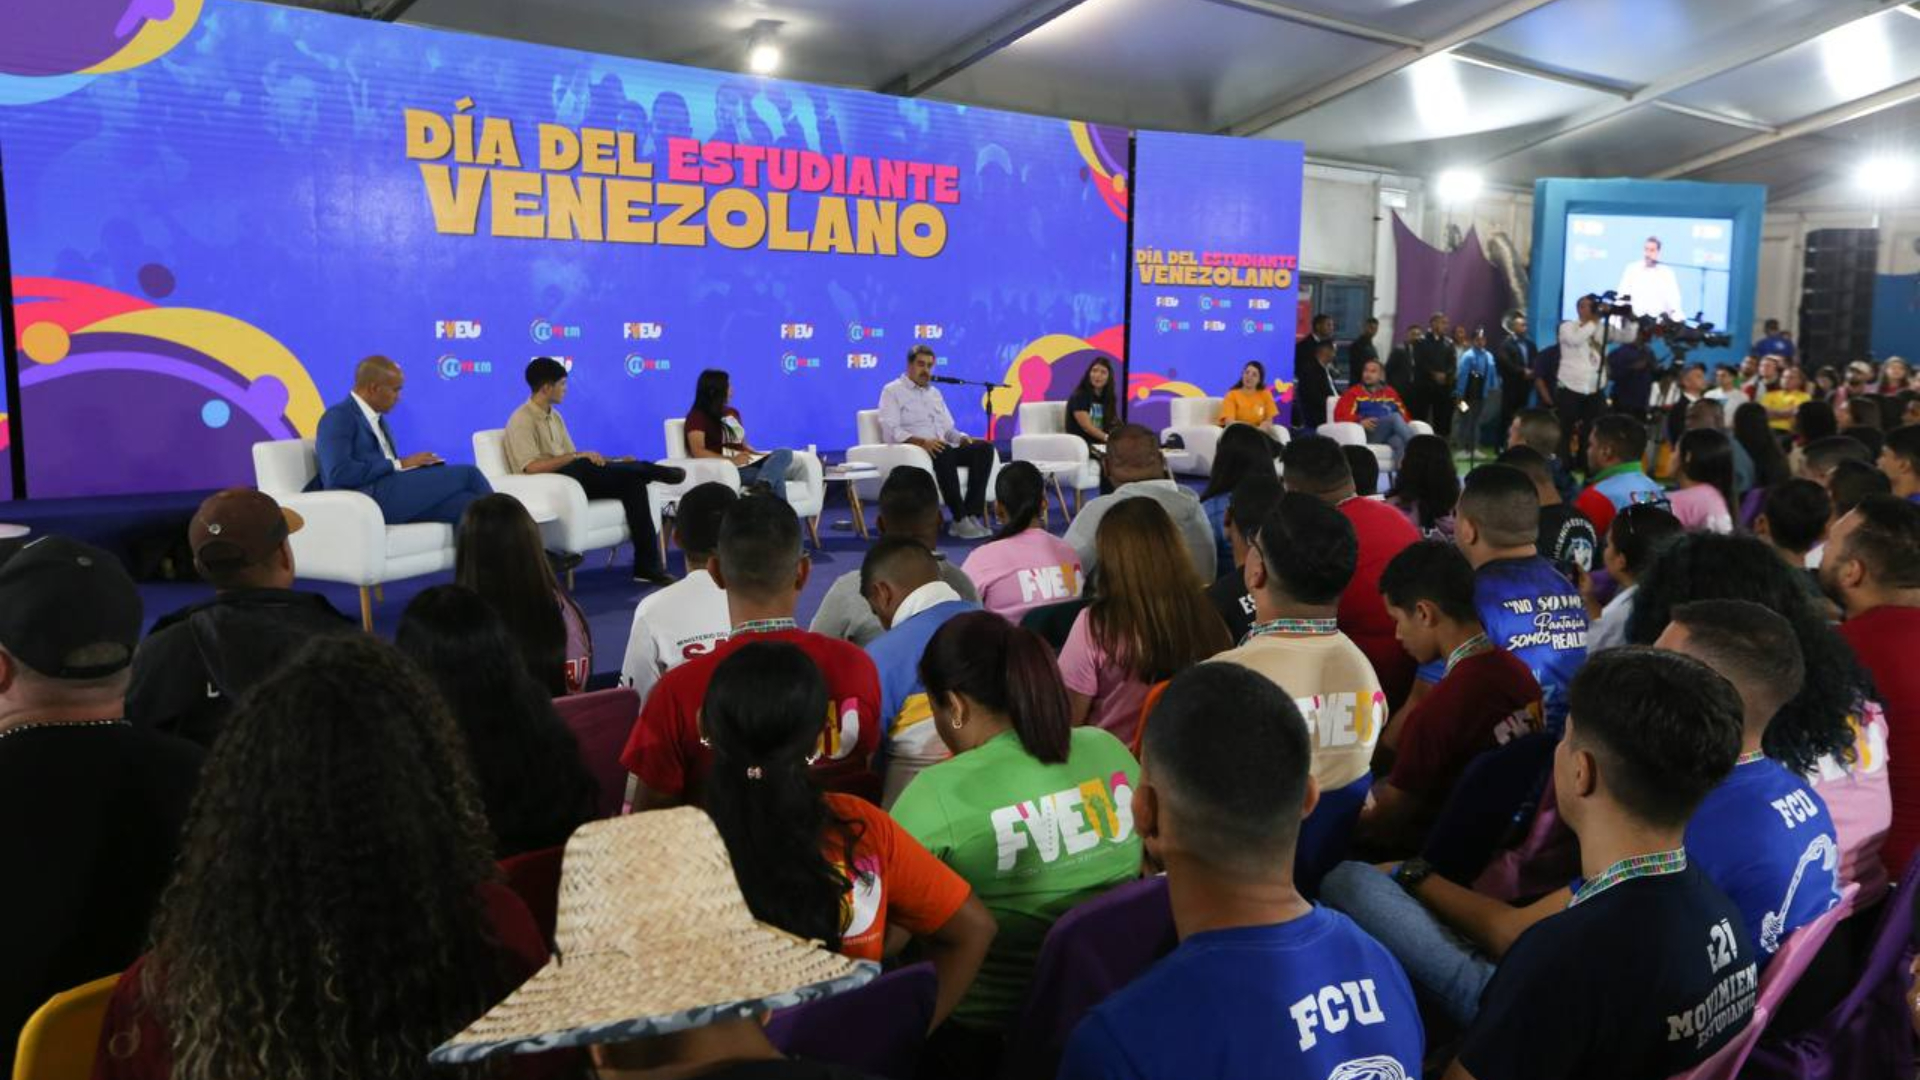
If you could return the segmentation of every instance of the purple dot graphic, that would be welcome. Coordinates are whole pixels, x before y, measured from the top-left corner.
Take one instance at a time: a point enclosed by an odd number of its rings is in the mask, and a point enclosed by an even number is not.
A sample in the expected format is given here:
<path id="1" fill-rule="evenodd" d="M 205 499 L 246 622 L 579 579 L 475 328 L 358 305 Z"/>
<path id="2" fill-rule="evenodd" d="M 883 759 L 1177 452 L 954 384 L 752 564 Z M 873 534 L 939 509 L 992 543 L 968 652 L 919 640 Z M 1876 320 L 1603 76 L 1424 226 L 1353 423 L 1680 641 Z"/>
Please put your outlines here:
<path id="1" fill-rule="evenodd" d="M 157 263 L 147 263 L 140 268 L 137 275 L 138 281 L 144 293 L 150 298 L 159 299 L 171 295 L 177 285 L 174 275 L 167 267 Z"/>

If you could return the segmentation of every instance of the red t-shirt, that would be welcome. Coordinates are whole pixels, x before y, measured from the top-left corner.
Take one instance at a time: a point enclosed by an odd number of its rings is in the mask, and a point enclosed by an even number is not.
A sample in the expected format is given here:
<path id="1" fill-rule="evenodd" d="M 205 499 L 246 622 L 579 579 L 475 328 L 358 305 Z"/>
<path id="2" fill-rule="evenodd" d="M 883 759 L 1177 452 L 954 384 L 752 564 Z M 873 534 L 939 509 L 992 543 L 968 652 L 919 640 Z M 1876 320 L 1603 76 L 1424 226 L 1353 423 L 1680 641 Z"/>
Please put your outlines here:
<path id="1" fill-rule="evenodd" d="M 829 701 L 814 773 L 827 788 L 878 798 L 881 783 L 869 764 L 879 741 L 879 679 L 874 663 L 863 649 L 846 641 L 797 629 L 735 636 L 709 653 L 669 670 L 651 690 L 621 755 L 622 764 L 654 793 L 695 805 L 701 804 L 701 786 L 711 762 L 711 753 L 700 741 L 698 717 L 713 671 L 731 652 L 753 641 L 772 641 L 793 644 L 809 655 L 826 679 Z"/>
<path id="2" fill-rule="evenodd" d="M 731 418 L 738 421 L 740 414 L 730 406 L 725 408 L 723 418 L 717 418 L 698 408 L 690 410 L 685 419 L 685 434 L 690 453 L 693 445 L 693 435 L 697 432 L 704 436 L 704 448 L 710 452 L 726 452 L 740 449 L 741 443 L 728 432 L 723 422 L 724 418 Z"/>
<path id="3" fill-rule="evenodd" d="M 1887 769 L 1892 798 L 1892 821 L 1881 853 L 1887 872 L 1897 882 L 1920 843 L 1920 666 L 1913 662 L 1913 643 L 1920 640 L 1920 608 L 1884 605 L 1849 618 L 1838 628 L 1872 676 L 1887 720 Z"/>
<path id="4" fill-rule="evenodd" d="M 1418 532 L 1400 511 L 1379 500 L 1354 497 L 1337 506 L 1354 526 L 1358 542 L 1358 558 L 1355 574 L 1340 600 L 1337 614 L 1339 627 L 1367 656 L 1393 709 L 1405 700 L 1413 682 L 1416 665 L 1397 640 L 1393 623 L 1379 588 L 1379 579 L 1387 563 L 1420 537 Z"/>
<path id="5" fill-rule="evenodd" d="M 853 959 L 881 961 L 889 925 L 897 925 L 917 936 L 932 934 L 947 923 L 973 892 L 966 880 L 927 850 L 883 810 L 862 798 L 829 792 L 825 797 L 833 816 L 855 823 L 861 833 L 854 846 L 856 881 L 843 907 L 841 953 Z M 824 849 L 828 859 L 844 869 L 845 850 L 839 832 L 831 829 Z"/>
<path id="6" fill-rule="evenodd" d="M 1475 756 L 1543 727 L 1544 717 L 1541 688 L 1527 666 L 1505 649 L 1495 649 L 1460 660 L 1405 717 L 1388 783 L 1436 808 L 1443 803 Z"/>

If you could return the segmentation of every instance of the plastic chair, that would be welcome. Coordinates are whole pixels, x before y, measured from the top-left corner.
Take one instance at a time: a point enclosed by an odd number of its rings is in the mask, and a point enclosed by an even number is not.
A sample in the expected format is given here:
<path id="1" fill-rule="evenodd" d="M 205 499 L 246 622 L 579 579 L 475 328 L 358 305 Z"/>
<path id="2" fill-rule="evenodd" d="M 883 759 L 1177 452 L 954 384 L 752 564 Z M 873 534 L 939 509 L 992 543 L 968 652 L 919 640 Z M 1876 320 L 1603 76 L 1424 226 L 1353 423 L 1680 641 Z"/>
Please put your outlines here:
<path id="1" fill-rule="evenodd" d="M 599 786 L 598 812 L 602 818 L 620 814 L 624 803 L 628 773 L 620 761 L 620 755 L 639 716 L 641 700 L 632 688 L 618 687 L 560 698 L 553 702 L 556 711 L 578 740 L 584 764 Z"/>
<path id="2" fill-rule="evenodd" d="M 765 1035 L 782 1053 L 846 1068 L 856 1073 L 895 1080 L 912 1080 L 936 1004 L 938 985 L 933 965 L 922 963 L 888 972 L 859 989 L 774 1013 L 766 1023 Z"/>
<path id="3" fill-rule="evenodd" d="M 1220 397 L 1179 397 L 1169 401 L 1169 426 L 1162 431 L 1162 443 L 1170 435 L 1180 435 L 1185 449 L 1192 455 L 1191 464 L 1183 471 L 1191 475 L 1206 476 L 1210 474 L 1222 428 L 1215 423 L 1220 415 L 1223 403 Z"/>
<path id="4" fill-rule="evenodd" d="M 1100 464 L 1093 460 L 1088 442 L 1067 431 L 1066 403 L 1047 401 L 1022 404 L 1017 407 L 1019 433 L 1012 439 L 1011 454 L 1012 460 L 1029 462 L 1042 467 L 1043 474 L 1050 477 L 1061 500 L 1063 513 L 1071 514 L 1077 509 L 1086 490 L 1098 490 L 1101 478 Z M 1063 486 L 1071 486 L 1075 496 L 1073 508 L 1068 507 Z"/>
<path id="5" fill-rule="evenodd" d="M 880 475 L 877 479 L 857 481 L 856 486 L 863 499 L 876 497 L 887 475 L 896 467 L 905 466 L 920 468 L 932 475 L 933 471 L 932 458 L 926 451 L 911 445 L 885 443 L 881 436 L 878 408 L 857 411 L 856 420 L 859 444 L 846 450 L 845 461 L 870 464 L 879 469 Z M 1001 462 L 997 448 L 987 481 L 987 492 L 991 495 Z M 963 467 L 956 471 L 963 489 L 967 484 L 969 471 Z"/>
<path id="6" fill-rule="evenodd" d="M 12 1074 L 14 1080 L 90 1080 L 110 998 L 121 977 L 118 972 L 56 995 L 34 1012 L 21 1031 Z"/>
<path id="7" fill-rule="evenodd" d="M 1849 913 L 1858 890 L 1857 882 L 1845 887 L 1838 902 L 1812 922 L 1793 932 L 1767 964 L 1759 980 L 1758 997 L 1752 1018 L 1742 1031 L 1705 1062 L 1678 1076 L 1675 1080 L 1728 1080 L 1745 1075 L 1742 1066 L 1760 1039 L 1770 1018 L 1776 1014 L 1788 993 L 1839 923 Z"/>
<path id="8" fill-rule="evenodd" d="M 618 548 L 631 540 L 623 505 L 616 499 L 588 499 L 582 486 L 570 477 L 556 473 L 534 475 L 516 474 L 509 471 L 504 452 L 504 428 L 475 432 L 471 438 L 476 465 L 496 491 L 510 495 L 522 503 L 541 526 L 548 545 L 558 550 L 579 553 L 608 548 L 610 564 Z M 686 487 L 650 484 L 649 507 L 663 564 L 666 557 L 666 535 L 661 527 L 663 504 Z"/>
<path id="9" fill-rule="evenodd" d="M 1141 975 L 1178 945 L 1165 878 L 1157 877 L 1125 883 L 1068 911 L 1054 924 L 1043 942 L 1025 1005 L 1009 1030 L 1008 1047 L 1001 1074 L 1002 1080 L 1049 1080 L 1057 1074 L 1060 1058 L 1074 1029 L 1091 1009 Z"/>
<path id="10" fill-rule="evenodd" d="M 1340 788 L 1321 792 L 1320 799 L 1312 812 L 1301 824 L 1295 852 L 1294 877 L 1296 887 L 1309 898 L 1316 897 L 1319 883 L 1326 874 L 1348 856 L 1352 832 L 1374 779 L 1370 773 Z"/>
<path id="11" fill-rule="evenodd" d="M 543 938 L 550 947 L 554 944 L 557 921 L 557 910 L 564 846 L 527 852 L 501 860 L 498 864 L 510 889 L 521 898 L 539 928 Z"/>
<path id="12" fill-rule="evenodd" d="M 1550 733 L 1536 731 L 1477 755 L 1462 772 L 1451 793 L 1428 832 L 1422 855 L 1441 875 L 1463 886 L 1472 883 L 1497 852 L 1514 844 L 1530 821 L 1542 795 L 1556 742 Z"/>
<path id="13" fill-rule="evenodd" d="M 663 440 L 666 458 L 659 463 L 687 469 L 689 486 L 703 482 L 720 482 L 738 492 L 742 486 L 738 468 L 728 461 L 717 458 L 693 459 L 686 443 L 684 418 L 673 418 L 663 421 Z M 794 461 L 805 470 L 805 479 L 785 481 L 785 499 L 808 527 L 815 547 L 820 547 L 819 517 L 824 507 L 825 483 L 823 467 L 817 455 L 805 450 L 793 450 Z"/>

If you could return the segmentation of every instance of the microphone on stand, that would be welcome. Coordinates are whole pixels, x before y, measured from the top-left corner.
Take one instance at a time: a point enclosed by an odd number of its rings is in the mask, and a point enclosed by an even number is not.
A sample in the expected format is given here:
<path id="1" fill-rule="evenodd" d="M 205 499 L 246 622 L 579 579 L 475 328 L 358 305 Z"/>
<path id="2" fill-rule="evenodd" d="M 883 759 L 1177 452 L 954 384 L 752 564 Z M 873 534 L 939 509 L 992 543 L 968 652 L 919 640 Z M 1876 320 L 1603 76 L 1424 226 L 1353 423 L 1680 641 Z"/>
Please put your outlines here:
<path id="1" fill-rule="evenodd" d="M 949 376 L 935 374 L 928 377 L 931 382 L 952 385 L 975 385 L 975 381 Z"/>

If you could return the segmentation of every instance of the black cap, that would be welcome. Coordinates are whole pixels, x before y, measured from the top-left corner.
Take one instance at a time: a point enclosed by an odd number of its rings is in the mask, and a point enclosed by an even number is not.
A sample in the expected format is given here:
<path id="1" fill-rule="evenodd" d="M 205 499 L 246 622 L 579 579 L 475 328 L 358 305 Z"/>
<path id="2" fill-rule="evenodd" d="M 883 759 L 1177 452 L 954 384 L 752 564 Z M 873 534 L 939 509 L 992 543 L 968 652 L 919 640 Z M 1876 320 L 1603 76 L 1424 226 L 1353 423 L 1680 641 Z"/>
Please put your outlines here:
<path id="1" fill-rule="evenodd" d="M 135 583 L 116 557 L 90 545 L 60 537 L 46 537 L 29 543 L 0 565 L 0 647 L 43 677 L 67 680 L 91 680 L 111 675 L 129 666 L 141 631 L 142 605 Z M 72 665 L 68 659 L 85 648 L 106 645 L 115 646 L 114 655 L 90 665 Z"/>

